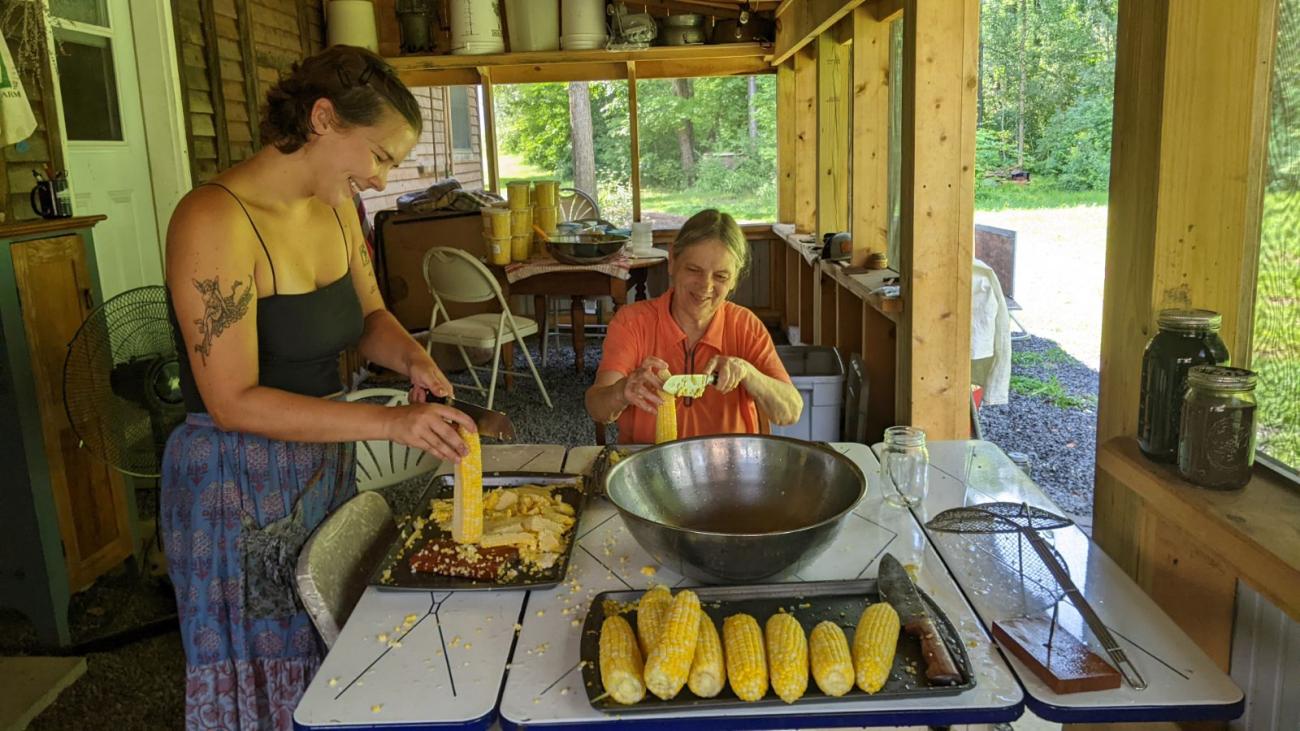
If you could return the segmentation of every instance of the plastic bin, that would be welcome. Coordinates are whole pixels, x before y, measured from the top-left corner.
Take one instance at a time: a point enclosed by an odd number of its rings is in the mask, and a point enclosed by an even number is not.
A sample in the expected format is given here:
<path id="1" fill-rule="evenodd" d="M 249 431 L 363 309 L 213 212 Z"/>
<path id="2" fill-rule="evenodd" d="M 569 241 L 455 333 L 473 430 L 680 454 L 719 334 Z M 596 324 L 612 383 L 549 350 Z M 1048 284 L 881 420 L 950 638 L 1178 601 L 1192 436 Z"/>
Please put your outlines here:
<path id="1" fill-rule="evenodd" d="M 845 370 L 843 362 L 837 350 L 829 346 L 776 346 L 777 353 L 803 399 L 803 408 L 798 423 L 786 426 L 771 425 L 772 434 L 814 441 L 840 441 L 841 432 Z"/>

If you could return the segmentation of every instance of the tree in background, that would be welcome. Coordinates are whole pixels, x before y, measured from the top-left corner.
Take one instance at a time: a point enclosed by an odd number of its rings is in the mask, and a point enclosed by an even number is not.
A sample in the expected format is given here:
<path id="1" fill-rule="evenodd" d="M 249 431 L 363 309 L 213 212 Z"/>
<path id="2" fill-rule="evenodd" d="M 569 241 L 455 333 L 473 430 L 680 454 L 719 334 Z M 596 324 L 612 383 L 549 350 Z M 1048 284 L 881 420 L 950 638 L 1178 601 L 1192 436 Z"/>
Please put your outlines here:
<path id="1" fill-rule="evenodd" d="M 570 118 L 574 187 L 595 197 L 597 193 L 594 136 L 589 88 L 588 82 L 570 82 L 568 86 L 569 114 Z"/>

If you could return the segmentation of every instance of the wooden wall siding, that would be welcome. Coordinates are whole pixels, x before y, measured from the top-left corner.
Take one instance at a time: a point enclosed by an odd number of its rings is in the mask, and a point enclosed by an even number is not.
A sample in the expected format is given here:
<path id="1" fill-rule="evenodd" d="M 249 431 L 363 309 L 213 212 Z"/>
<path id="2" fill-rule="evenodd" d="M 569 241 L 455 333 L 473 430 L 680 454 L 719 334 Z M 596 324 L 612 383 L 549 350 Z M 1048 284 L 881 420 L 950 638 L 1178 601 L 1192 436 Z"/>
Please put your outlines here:
<path id="1" fill-rule="evenodd" d="M 32 171 L 43 171 L 47 165 L 58 170 L 63 167 L 61 150 L 57 142 L 58 128 L 46 123 L 50 120 L 57 120 L 52 94 L 47 93 L 49 82 L 44 73 L 37 77 L 22 72 L 22 82 L 37 123 L 37 129 L 26 141 L 0 149 L 0 160 L 4 163 L 5 173 L 0 179 L 0 198 L 4 223 L 37 218 L 30 205 L 30 192 L 36 183 Z M 16 40 L 7 37 L 11 51 L 16 47 Z"/>

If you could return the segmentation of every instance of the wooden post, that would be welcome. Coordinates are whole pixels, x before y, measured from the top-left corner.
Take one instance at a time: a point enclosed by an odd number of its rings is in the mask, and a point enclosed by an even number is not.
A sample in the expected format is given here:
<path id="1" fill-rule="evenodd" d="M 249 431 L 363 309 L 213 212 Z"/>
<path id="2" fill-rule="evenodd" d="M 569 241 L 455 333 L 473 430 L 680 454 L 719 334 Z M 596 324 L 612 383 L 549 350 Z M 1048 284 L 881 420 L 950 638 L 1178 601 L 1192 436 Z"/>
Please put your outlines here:
<path id="1" fill-rule="evenodd" d="M 497 142 L 494 104 L 493 85 L 490 68 L 485 67 L 478 67 L 483 92 L 484 126 L 485 137 L 484 144 L 487 152 L 488 172 L 488 190 L 500 192 L 498 171 Z M 448 143 L 449 149 L 452 144 L 449 138 Z"/>
<path id="2" fill-rule="evenodd" d="M 789 60 L 777 67 L 777 163 L 778 185 L 778 221 L 784 223 L 795 222 L 796 202 L 797 118 L 795 72 L 795 60 Z"/>
<path id="3" fill-rule="evenodd" d="M 805 233 L 816 231 L 817 221 L 817 67 L 815 47 L 810 45 L 794 55 L 795 97 L 795 170 L 794 193 L 795 198 L 794 223 L 798 232 Z"/>
<path id="4" fill-rule="evenodd" d="M 630 60 L 627 64 L 627 75 L 629 110 L 630 154 L 633 220 L 639 222 L 641 218 L 641 187 L 639 163 L 639 141 L 637 84 L 636 63 Z"/>
<path id="5" fill-rule="evenodd" d="M 851 68 L 848 44 L 840 42 L 833 28 L 822 33 L 817 40 L 817 199 L 816 212 L 818 241 L 825 233 L 842 231 L 848 228 L 849 109 L 850 80 Z"/>
<path id="6" fill-rule="evenodd" d="M 900 319 L 897 412 L 901 422 L 924 429 L 931 440 L 969 439 L 970 334 L 974 180 L 975 104 L 979 26 L 979 0 L 906 0 L 903 87 L 901 276 L 905 309 Z"/>
<path id="7" fill-rule="evenodd" d="M 853 66 L 851 218 L 849 228 L 853 235 L 853 266 L 864 266 L 869 252 L 886 252 L 888 248 L 889 211 L 888 206 L 890 96 L 889 92 L 891 23 L 876 20 L 873 6 L 861 6 L 854 11 L 852 61 Z"/>

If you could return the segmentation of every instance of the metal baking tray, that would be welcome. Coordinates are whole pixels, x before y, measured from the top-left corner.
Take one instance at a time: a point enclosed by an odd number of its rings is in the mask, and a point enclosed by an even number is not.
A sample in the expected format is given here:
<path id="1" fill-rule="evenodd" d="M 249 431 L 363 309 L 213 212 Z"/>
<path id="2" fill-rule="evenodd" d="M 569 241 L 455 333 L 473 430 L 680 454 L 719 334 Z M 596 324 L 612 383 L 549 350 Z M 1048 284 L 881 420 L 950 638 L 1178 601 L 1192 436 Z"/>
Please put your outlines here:
<path id="1" fill-rule="evenodd" d="M 843 629 L 851 645 L 856 624 L 865 607 L 880 600 L 875 579 L 692 588 L 700 598 L 703 608 L 721 632 L 723 619 L 738 612 L 752 615 L 762 628 L 768 618 L 781 608 L 798 619 L 808 634 L 820 621 L 831 620 Z M 942 610 L 922 590 L 921 594 L 964 680 L 953 686 L 930 686 L 924 676 L 925 666 L 919 639 L 902 631 L 889 678 L 876 694 L 868 694 L 855 687 L 839 698 L 822 694 L 810 674 L 806 695 L 794 703 L 879 700 L 952 696 L 976 687 L 971 663 L 963 642 Z M 604 696 L 599 667 L 599 634 L 605 615 L 606 599 L 621 604 L 635 603 L 644 591 L 612 591 L 595 596 L 583 627 L 580 648 L 584 686 L 593 709 L 617 714 L 762 706 L 789 706 L 770 689 L 762 699 L 750 703 L 738 699 L 728 684 L 718 696 L 710 699 L 698 698 L 686 687 L 672 700 L 664 701 L 647 692 L 646 698 L 634 705 L 622 705 Z M 635 629 L 635 610 L 623 614 Z"/>
<path id="2" fill-rule="evenodd" d="M 604 447 L 599 453 L 590 468 L 590 494 L 595 495 L 605 495 L 605 477 L 609 469 L 617 462 L 614 458 L 616 452 L 621 459 L 654 445 L 610 445 Z"/>
<path id="3" fill-rule="evenodd" d="M 516 578 L 505 581 L 481 581 L 463 577 L 411 572 L 407 558 L 430 540 L 449 538 L 451 533 L 439 529 L 432 523 L 425 528 L 424 540 L 415 543 L 407 550 L 404 545 L 409 531 L 401 530 L 371 575 L 370 584 L 385 590 L 437 591 L 462 590 L 515 590 L 548 588 L 556 586 L 564 579 L 574 546 L 578 522 L 565 536 L 566 546 L 560 557 L 549 569 L 535 574 L 520 573 Z M 509 472 L 484 472 L 483 477 L 483 490 L 524 485 L 560 486 L 557 491 L 563 501 L 573 508 L 575 521 L 580 521 L 586 500 L 583 477 L 577 475 L 553 473 Z M 449 473 L 434 478 L 417 505 L 417 512 L 406 516 L 398 522 L 400 526 L 409 526 L 416 516 L 430 518 L 430 500 L 452 498 L 454 491 L 454 475 Z M 383 573 L 391 569 L 386 579 Z"/>

